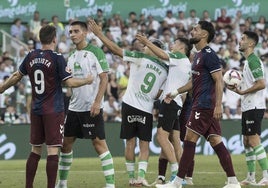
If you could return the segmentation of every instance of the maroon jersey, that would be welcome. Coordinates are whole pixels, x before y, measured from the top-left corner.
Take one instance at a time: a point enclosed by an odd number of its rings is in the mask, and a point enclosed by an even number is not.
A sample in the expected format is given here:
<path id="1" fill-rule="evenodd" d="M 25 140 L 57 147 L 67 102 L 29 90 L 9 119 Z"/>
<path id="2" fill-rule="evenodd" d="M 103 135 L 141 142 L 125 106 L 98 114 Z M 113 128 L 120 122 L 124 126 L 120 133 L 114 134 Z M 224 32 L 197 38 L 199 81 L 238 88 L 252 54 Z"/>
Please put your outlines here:
<path id="1" fill-rule="evenodd" d="M 62 55 L 57 53 L 50 50 L 39 50 L 30 51 L 23 61 L 18 70 L 24 75 L 28 75 L 30 79 L 32 90 L 32 113 L 39 115 L 65 111 L 64 110 L 64 102 L 62 90 L 62 81 L 66 80 L 71 77 L 72 77 L 70 71 L 66 68 L 67 64 Z"/>

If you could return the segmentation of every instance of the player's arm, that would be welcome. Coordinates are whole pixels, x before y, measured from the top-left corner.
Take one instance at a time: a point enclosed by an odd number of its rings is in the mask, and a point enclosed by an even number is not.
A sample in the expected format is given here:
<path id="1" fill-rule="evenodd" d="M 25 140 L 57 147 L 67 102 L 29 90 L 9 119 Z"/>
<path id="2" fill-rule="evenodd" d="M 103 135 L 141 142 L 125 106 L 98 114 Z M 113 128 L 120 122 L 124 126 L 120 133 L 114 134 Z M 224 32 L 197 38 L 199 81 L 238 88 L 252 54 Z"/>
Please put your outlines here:
<path id="1" fill-rule="evenodd" d="M 158 100 L 161 95 L 163 91 L 164 90 L 160 89 L 157 94 L 155 98 L 153 99 Z"/>
<path id="2" fill-rule="evenodd" d="M 223 88 L 222 75 L 222 71 L 218 71 L 211 74 L 211 75 L 215 83 L 215 87 L 216 101 L 214 112 L 214 118 L 217 119 L 221 119 L 222 117 L 222 102 Z"/>
<path id="3" fill-rule="evenodd" d="M 254 93 L 265 88 L 266 86 L 266 84 L 265 79 L 258 79 L 260 80 L 256 80 L 252 86 L 252 87 L 249 88 L 243 91 L 241 90 L 237 87 L 235 87 L 227 86 L 227 88 L 241 95 L 249 94 L 250 93 Z"/>
<path id="4" fill-rule="evenodd" d="M 92 105 L 90 111 L 92 117 L 93 115 L 93 117 L 99 114 L 100 112 L 100 108 L 102 100 L 103 97 L 107 87 L 108 81 L 108 74 L 107 72 L 103 72 L 99 74 L 100 81 L 99 86 L 99 88 L 95 99 Z"/>
<path id="5" fill-rule="evenodd" d="M 6 80 L 1 84 L 0 85 L 0 93 L 2 93 L 7 89 L 12 86 L 15 85 L 22 79 L 23 75 L 23 74 L 18 71 L 15 72 Z"/>
<path id="6" fill-rule="evenodd" d="M 92 83 L 94 79 L 93 75 L 89 74 L 86 78 L 75 78 L 71 77 L 64 81 L 64 85 L 65 84 L 69 87 L 73 88 L 82 86 L 87 84 L 91 84 Z"/>
<path id="7" fill-rule="evenodd" d="M 120 47 L 105 36 L 102 31 L 101 27 L 97 25 L 93 19 L 90 19 L 88 23 L 91 30 L 104 44 L 106 47 L 110 49 L 112 53 L 121 57 L 123 57 L 123 51 Z"/>
<path id="8" fill-rule="evenodd" d="M 178 94 L 182 94 L 191 90 L 192 88 L 192 81 L 191 78 L 188 82 L 188 83 L 181 87 L 177 89 L 172 92 L 167 94 L 166 97 L 169 98 L 174 99 Z"/>
<path id="9" fill-rule="evenodd" d="M 136 37 L 140 42 L 146 46 L 156 55 L 160 58 L 167 61 L 169 60 L 169 56 L 168 55 L 165 51 L 158 47 L 153 44 L 147 37 L 143 35 L 138 33 L 136 36 Z"/>

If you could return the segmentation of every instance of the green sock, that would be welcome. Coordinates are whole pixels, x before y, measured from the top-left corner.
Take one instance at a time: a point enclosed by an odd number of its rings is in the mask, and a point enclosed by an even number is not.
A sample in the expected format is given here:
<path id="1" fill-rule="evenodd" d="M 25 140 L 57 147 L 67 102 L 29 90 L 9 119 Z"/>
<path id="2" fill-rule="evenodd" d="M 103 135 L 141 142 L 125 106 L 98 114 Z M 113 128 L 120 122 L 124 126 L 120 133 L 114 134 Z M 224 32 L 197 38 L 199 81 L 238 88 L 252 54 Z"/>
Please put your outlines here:
<path id="1" fill-rule="evenodd" d="M 266 154 L 264 147 L 260 144 L 259 146 L 254 147 L 254 151 L 256 156 L 256 158 L 262 170 L 267 170 L 268 168 L 268 162 Z"/>
<path id="2" fill-rule="evenodd" d="M 256 167 L 255 163 L 256 159 L 256 156 L 254 151 L 253 148 L 249 147 L 250 148 L 245 148 L 246 163 L 247 163 L 248 172 L 255 172 Z"/>
<path id="3" fill-rule="evenodd" d="M 115 184 L 114 172 L 114 168 L 112 156 L 110 152 L 108 151 L 105 152 L 99 156 L 101 160 L 102 166 L 102 170 L 103 170 L 106 182 L 106 185 L 110 185 L 110 186 Z"/>
<path id="4" fill-rule="evenodd" d="M 67 180 L 70 168 L 71 168 L 71 166 L 73 159 L 73 152 L 68 153 L 64 153 L 60 152 L 59 169 L 59 177 L 60 181 L 65 180 Z"/>
<path id="5" fill-rule="evenodd" d="M 146 161 L 139 161 L 138 168 L 138 177 L 145 178 L 145 175 L 147 170 L 148 162 Z"/>
<path id="6" fill-rule="evenodd" d="M 133 178 L 135 178 L 135 161 L 130 161 L 126 160 L 126 164 L 125 162 L 126 166 L 127 172 L 130 179 Z"/>

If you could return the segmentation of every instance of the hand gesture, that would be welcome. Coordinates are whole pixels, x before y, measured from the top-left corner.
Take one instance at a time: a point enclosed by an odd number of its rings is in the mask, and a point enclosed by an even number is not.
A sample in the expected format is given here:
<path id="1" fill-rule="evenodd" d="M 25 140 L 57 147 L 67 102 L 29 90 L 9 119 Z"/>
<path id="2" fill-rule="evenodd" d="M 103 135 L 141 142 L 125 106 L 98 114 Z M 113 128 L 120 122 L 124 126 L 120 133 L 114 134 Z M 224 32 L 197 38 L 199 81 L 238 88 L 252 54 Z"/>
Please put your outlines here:
<path id="1" fill-rule="evenodd" d="M 96 23 L 93 19 L 89 19 L 88 21 L 88 25 L 89 25 L 91 31 L 97 36 L 100 36 L 98 35 L 102 34 L 102 28 L 98 25 Z"/>
<path id="2" fill-rule="evenodd" d="M 135 37 L 137 37 L 135 38 L 141 42 L 141 43 L 145 45 L 150 42 L 149 39 L 144 35 L 146 34 L 141 33 L 137 33 Z"/>

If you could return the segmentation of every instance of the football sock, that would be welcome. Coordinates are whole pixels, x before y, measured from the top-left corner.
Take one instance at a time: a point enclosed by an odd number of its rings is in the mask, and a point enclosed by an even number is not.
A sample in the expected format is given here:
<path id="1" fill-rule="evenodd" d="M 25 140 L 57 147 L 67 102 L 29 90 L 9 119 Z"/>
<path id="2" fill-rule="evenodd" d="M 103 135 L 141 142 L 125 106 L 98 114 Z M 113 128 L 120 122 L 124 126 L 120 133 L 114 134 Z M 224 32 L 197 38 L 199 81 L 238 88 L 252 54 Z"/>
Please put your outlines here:
<path id="1" fill-rule="evenodd" d="M 234 177 L 235 175 L 235 174 L 232 163 L 231 157 L 228 151 L 224 145 L 222 141 L 221 143 L 220 143 L 213 147 L 213 148 L 217 155 L 219 159 L 220 163 L 222 167 L 226 173 L 227 177 Z"/>
<path id="2" fill-rule="evenodd" d="M 178 170 L 177 176 L 178 176 L 180 180 L 185 178 L 186 175 L 189 167 L 191 164 L 194 158 L 195 152 L 196 143 L 189 141 L 185 140 L 184 143 L 184 150 L 181 159 L 179 167 L 179 172 Z"/>
<path id="3" fill-rule="evenodd" d="M 145 175 L 147 170 L 148 162 L 146 161 L 139 161 L 138 166 L 138 177 L 145 178 Z"/>
<path id="4" fill-rule="evenodd" d="M 268 178 L 267 176 L 268 162 L 266 154 L 264 147 L 260 144 L 260 145 L 253 148 L 256 156 L 256 158 L 260 166 L 263 171 L 263 177 L 264 177 Z"/>
<path id="5" fill-rule="evenodd" d="M 135 178 L 135 161 L 129 161 L 127 160 L 125 164 L 126 164 L 126 167 L 128 175 L 130 179 L 133 178 Z"/>
<path id="6" fill-rule="evenodd" d="M 236 176 L 232 177 L 228 177 L 227 180 L 229 184 L 237 184 L 238 182 L 237 178 L 236 177 Z"/>
<path id="7" fill-rule="evenodd" d="M 33 183 L 36 172 L 40 158 L 41 158 L 41 156 L 35 153 L 31 152 L 27 160 L 26 165 L 26 188 L 31 188 L 33 187 Z"/>
<path id="8" fill-rule="evenodd" d="M 60 185 L 67 185 L 67 180 L 70 168 L 71 168 L 71 166 L 73 159 L 73 151 L 69 152 L 71 153 L 64 153 L 60 152 L 59 169 L 59 175 Z"/>
<path id="9" fill-rule="evenodd" d="M 189 177 L 193 177 L 193 173 L 194 167 L 195 162 L 194 159 L 193 160 L 188 168 L 188 170 L 186 176 Z"/>
<path id="10" fill-rule="evenodd" d="M 245 148 L 246 163 L 247 163 L 248 174 L 247 176 L 248 178 L 255 179 L 255 174 L 256 164 L 255 166 L 256 157 L 255 153 L 252 147 L 248 147 L 250 148 Z"/>
<path id="11" fill-rule="evenodd" d="M 165 180 L 166 171 L 168 162 L 168 160 L 163 158 L 159 158 L 158 163 L 158 179 L 159 177 L 163 180 Z"/>
<path id="12" fill-rule="evenodd" d="M 46 168 L 47 178 L 47 187 L 50 188 L 54 188 L 55 186 L 57 175 L 58 166 L 58 162 L 59 158 L 58 155 L 48 155 L 47 158 Z"/>
<path id="13" fill-rule="evenodd" d="M 105 178 L 106 182 L 106 187 L 114 187 L 115 181 L 114 172 L 115 174 L 114 169 L 113 159 L 111 153 L 108 151 L 105 152 L 98 156 L 101 160 L 102 168 Z"/>
<path id="14" fill-rule="evenodd" d="M 178 163 L 172 163 L 170 164 L 171 172 L 171 176 L 175 176 L 177 174 L 178 170 Z"/>

